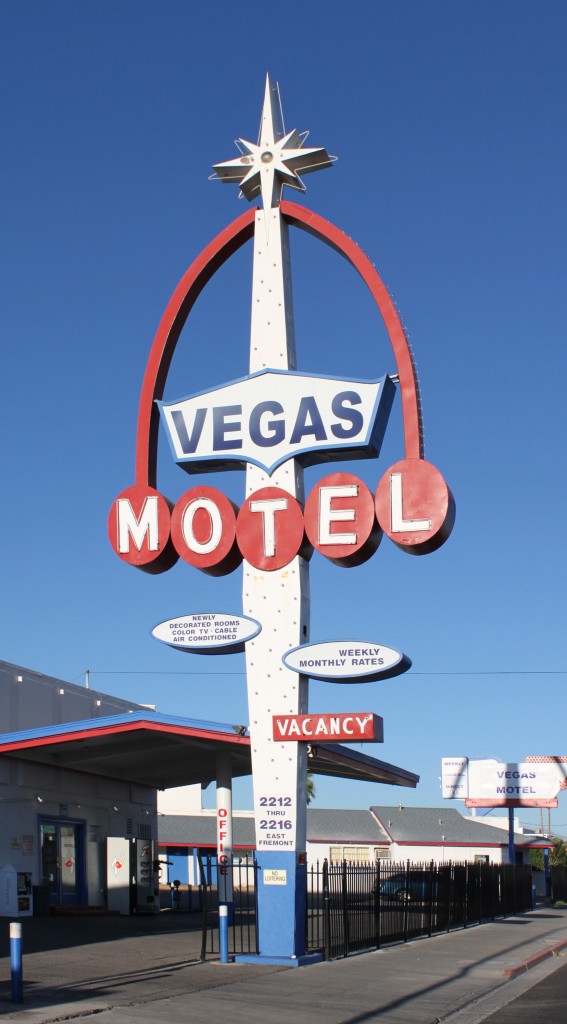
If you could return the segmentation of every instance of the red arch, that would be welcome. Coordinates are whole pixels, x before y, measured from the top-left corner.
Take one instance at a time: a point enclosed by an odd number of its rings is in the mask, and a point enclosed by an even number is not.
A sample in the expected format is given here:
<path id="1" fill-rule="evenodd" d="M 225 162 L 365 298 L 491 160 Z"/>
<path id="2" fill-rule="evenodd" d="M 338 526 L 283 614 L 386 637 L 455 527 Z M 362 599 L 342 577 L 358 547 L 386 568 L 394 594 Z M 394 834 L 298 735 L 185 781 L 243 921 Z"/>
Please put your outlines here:
<path id="1" fill-rule="evenodd" d="M 390 339 L 396 361 L 400 381 L 405 449 L 406 458 L 424 458 L 420 399 L 413 360 L 404 330 L 391 298 L 375 267 L 359 246 L 342 231 L 330 222 L 311 211 L 292 202 L 282 202 L 281 211 L 288 222 L 299 227 L 323 241 L 338 252 L 357 270 L 369 289 L 380 311 Z"/>
<path id="2" fill-rule="evenodd" d="M 139 404 L 136 449 L 136 483 L 157 487 L 157 446 L 159 422 L 159 411 L 155 401 L 162 398 L 168 371 L 181 331 L 198 296 L 216 271 L 254 234 L 255 208 L 251 208 L 229 225 L 200 253 L 182 277 L 169 302 L 156 333 L 146 367 Z M 413 361 L 403 327 L 387 290 L 374 266 L 356 243 L 331 223 L 313 212 L 294 203 L 283 201 L 281 205 L 281 213 L 289 223 L 306 231 L 335 249 L 356 269 L 368 287 L 382 315 L 395 356 L 400 382 L 406 458 L 423 458 L 420 402 Z"/>
<path id="3" fill-rule="evenodd" d="M 168 371 L 182 329 L 195 302 L 202 290 L 214 274 L 254 233 L 255 208 L 251 208 L 231 223 L 205 247 L 180 280 L 167 306 L 155 336 L 144 374 L 139 406 L 136 447 L 136 483 L 156 487 L 157 475 L 157 448 L 159 421 L 159 410 L 155 401 L 162 398 Z"/>

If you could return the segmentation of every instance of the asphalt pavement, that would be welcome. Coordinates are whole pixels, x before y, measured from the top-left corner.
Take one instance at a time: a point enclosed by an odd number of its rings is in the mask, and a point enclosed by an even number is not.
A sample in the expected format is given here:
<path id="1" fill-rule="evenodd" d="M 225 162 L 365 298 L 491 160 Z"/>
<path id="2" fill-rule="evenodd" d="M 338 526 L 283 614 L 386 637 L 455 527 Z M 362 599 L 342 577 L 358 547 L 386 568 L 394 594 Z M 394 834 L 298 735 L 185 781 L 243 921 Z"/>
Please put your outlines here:
<path id="1" fill-rule="evenodd" d="M 494 1013 L 485 1018 L 485 1024 L 545 1024 L 564 1024 L 567 1011 L 567 955 L 563 960 L 563 966 L 556 970 L 548 976 L 531 987 L 524 993 Z"/>
<path id="2" fill-rule="evenodd" d="M 279 1021 L 289 1024 L 433 1024 L 449 1019 L 450 1024 L 511 1024 L 535 1024 L 540 1020 L 564 1023 L 567 998 L 567 907 L 539 907 L 533 912 L 334 961 L 297 969 L 259 964 L 220 964 L 215 957 L 200 963 L 201 934 L 191 915 L 164 912 L 149 918 L 69 917 L 23 919 L 23 946 L 24 1002 L 12 1004 L 7 919 L 0 921 L 0 953 L 4 954 L 0 974 L 0 1016 L 26 1024 L 42 1024 L 97 1015 L 97 1024 L 180 1024 L 189 1020 L 218 1024 L 268 1024 Z"/>

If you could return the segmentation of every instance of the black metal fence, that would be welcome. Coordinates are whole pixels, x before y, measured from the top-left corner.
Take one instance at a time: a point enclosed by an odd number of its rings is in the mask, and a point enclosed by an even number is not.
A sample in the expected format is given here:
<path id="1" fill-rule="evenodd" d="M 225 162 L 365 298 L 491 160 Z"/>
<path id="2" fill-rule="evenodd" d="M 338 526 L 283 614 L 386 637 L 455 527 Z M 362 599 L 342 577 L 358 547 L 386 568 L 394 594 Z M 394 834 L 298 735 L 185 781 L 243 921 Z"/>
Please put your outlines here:
<path id="1" fill-rule="evenodd" d="M 246 853 L 241 856 L 234 856 L 232 862 L 233 916 L 229 923 L 229 954 L 248 953 L 258 953 L 256 921 L 257 917 L 256 884 L 258 868 L 253 853 Z M 203 921 L 201 959 L 205 960 L 208 954 L 219 954 L 219 896 L 217 884 L 210 884 L 204 870 L 202 860 L 199 856 L 201 882 L 200 886 Z"/>
<path id="2" fill-rule="evenodd" d="M 553 902 L 567 902 L 567 866 L 553 866 L 550 868 L 551 890 L 551 897 Z"/>
<path id="3" fill-rule="evenodd" d="M 479 863 L 415 865 L 379 861 L 374 864 L 357 865 L 346 863 L 331 865 L 326 861 L 308 869 L 307 951 L 320 950 L 329 959 L 458 928 L 530 909 L 532 905 L 531 868 L 524 866 Z"/>
<path id="4" fill-rule="evenodd" d="M 330 959 L 459 928 L 525 911 L 532 908 L 532 876 L 530 866 L 477 863 L 419 864 L 378 861 L 374 864 L 329 864 L 326 860 L 308 868 L 306 928 L 306 952 L 320 951 Z M 257 918 L 257 866 L 254 853 L 234 858 L 232 866 L 234 914 L 229 924 L 229 954 L 258 953 Z M 217 885 L 211 883 L 201 865 L 201 900 L 203 923 L 201 959 L 219 954 L 219 902 Z"/>

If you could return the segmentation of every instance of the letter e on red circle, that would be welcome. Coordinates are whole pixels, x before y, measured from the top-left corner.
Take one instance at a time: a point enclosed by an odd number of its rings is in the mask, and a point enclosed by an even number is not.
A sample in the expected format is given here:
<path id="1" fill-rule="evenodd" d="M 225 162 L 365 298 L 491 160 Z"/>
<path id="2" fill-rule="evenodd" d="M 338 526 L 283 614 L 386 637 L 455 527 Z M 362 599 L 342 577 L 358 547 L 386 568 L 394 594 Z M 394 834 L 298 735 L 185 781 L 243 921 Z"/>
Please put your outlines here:
<path id="1" fill-rule="evenodd" d="M 373 496 L 363 481 L 351 474 L 339 472 L 327 476 L 314 487 L 307 500 L 305 510 L 305 526 L 307 535 L 314 548 L 338 565 L 348 567 L 362 564 L 370 558 L 377 548 L 382 537 L 382 532 L 376 520 Z"/>

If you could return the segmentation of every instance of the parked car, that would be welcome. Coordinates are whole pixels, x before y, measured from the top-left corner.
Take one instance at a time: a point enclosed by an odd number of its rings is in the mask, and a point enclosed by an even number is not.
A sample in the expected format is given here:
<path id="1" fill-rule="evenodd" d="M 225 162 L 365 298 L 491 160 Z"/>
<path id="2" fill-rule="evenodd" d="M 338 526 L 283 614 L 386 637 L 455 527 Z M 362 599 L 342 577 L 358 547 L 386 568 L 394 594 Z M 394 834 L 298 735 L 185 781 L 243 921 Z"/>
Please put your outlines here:
<path id="1" fill-rule="evenodd" d="M 410 870 L 409 874 L 403 872 L 390 876 L 381 883 L 378 890 L 382 898 L 406 903 L 411 902 L 421 902 L 429 900 L 431 894 L 434 899 L 439 899 L 442 893 L 443 883 L 443 878 L 435 873 L 432 878 L 430 871 L 416 870 Z"/>

